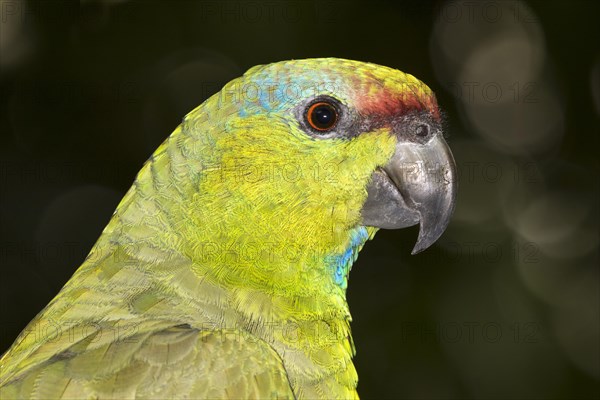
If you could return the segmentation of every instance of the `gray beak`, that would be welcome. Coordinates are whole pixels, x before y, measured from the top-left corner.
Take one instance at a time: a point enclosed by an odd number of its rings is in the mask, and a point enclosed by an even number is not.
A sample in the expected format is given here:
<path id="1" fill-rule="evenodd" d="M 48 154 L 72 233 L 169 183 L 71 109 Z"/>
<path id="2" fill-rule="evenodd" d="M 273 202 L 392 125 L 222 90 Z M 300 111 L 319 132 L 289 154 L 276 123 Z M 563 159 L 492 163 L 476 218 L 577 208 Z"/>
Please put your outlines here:
<path id="1" fill-rule="evenodd" d="M 454 209 L 457 184 L 455 161 L 442 135 L 436 134 L 427 143 L 399 142 L 396 146 L 395 152 L 388 164 L 374 172 L 367 190 L 368 196 L 361 212 L 363 225 L 386 229 L 397 229 L 420 224 L 420 229 L 417 241 L 411 253 L 416 254 L 429 247 L 441 236 L 448 224 Z"/>

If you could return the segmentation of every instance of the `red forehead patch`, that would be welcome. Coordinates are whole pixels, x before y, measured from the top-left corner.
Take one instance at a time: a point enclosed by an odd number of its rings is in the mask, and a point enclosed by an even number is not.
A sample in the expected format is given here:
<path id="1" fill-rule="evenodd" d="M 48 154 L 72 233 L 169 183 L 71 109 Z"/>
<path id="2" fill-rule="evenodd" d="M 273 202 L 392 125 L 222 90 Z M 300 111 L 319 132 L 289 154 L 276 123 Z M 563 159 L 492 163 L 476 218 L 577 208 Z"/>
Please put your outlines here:
<path id="1" fill-rule="evenodd" d="M 375 83 L 357 93 L 356 106 L 359 112 L 364 115 L 378 115 L 384 117 L 399 115 L 413 111 L 428 111 L 436 120 L 440 120 L 440 113 L 435 95 L 428 90 L 423 84 L 412 84 L 408 83 L 400 85 L 393 89 Z"/>

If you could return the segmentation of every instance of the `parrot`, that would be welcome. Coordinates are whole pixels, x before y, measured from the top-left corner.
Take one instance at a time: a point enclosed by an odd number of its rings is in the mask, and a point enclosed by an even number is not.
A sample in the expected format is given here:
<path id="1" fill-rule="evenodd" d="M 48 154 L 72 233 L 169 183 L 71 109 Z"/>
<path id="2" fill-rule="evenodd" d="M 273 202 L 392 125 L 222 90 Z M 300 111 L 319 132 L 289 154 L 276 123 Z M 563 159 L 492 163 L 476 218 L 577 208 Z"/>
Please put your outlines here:
<path id="1" fill-rule="evenodd" d="M 180 124 L 146 161 L 84 261 L 52 301 L 27 326 L 0 359 L 0 398 L 56 399 L 243 398 L 357 398 L 358 375 L 352 359 L 356 352 L 350 329 L 351 317 L 346 297 L 350 269 L 366 242 L 380 229 L 397 229 L 418 225 L 419 232 L 412 254 L 430 247 L 445 231 L 454 209 L 457 188 L 455 160 L 444 136 L 444 116 L 431 89 L 412 75 L 373 63 L 334 58 L 293 59 L 253 67 L 187 114 Z"/>

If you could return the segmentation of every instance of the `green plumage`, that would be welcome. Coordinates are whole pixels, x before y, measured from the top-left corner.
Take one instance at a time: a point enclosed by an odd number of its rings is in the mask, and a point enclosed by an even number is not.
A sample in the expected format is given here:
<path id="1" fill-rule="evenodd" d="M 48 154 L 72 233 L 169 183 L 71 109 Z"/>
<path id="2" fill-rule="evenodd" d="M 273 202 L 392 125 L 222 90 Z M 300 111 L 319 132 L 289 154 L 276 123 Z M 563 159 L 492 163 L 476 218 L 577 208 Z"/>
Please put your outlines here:
<path id="1" fill-rule="evenodd" d="M 306 99 L 316 94 L 334 96 L 361 118 L 379 99 L 385 104 L 416 98 L 425 105 L 433 102 L 430 90 L 410 75 L 375 65 L 335 59 L 298 60 L 254 68 L 191 112 L 145 164 L 85 262 L 54 299 L 28 326 L 1 360 L 0 398 L 356 398 L 357 375 L 351 360 L 354 350 L 349 327 L 351 319 L 345 297 L 348 270 L 366 240 L 375 234 L 376 228 L 361 226 L 360 214 L 372 173 L 390 160 L 398 140 L 385 126 L 373 128 L 352 137 L 322 139 L 309 135 L 299 126 L 297 110 Z M 251 83 L 268 94 L 267 87 L 275 85 L 274 96 L 248 96 L 240 89 Z M 286 96 L 279 94 L 292 83 L 307 89 L 306 94 Z"/>

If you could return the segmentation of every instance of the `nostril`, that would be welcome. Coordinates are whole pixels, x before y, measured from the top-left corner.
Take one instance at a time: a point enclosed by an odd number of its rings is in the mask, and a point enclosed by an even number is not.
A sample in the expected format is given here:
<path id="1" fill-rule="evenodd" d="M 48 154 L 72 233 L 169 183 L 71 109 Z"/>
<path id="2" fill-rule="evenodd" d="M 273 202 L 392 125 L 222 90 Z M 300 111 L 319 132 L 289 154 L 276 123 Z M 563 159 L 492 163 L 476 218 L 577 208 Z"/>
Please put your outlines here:
<path id="1" fill-rule="evenodd" d="M 429 135 L 430 128 L 429 125 L 425 124 L 421 124 L 416 127 L 416 131 L 415 132 L 417 136 L 421 137 L 425 137 Z"/>

